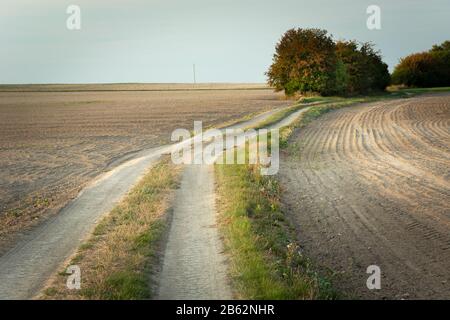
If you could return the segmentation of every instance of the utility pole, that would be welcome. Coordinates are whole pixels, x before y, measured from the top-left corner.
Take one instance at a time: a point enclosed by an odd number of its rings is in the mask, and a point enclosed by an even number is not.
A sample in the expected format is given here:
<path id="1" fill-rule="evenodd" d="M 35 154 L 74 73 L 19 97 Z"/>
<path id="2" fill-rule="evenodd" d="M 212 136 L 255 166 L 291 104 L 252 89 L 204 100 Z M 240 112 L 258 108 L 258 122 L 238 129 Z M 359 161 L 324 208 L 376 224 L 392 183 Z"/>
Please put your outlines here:
<path id="1" fill-rule="evenodd" d="M 196 83 L 196 67 L 194 63 L 193 65 L 193 74 L 194 86 Z"/>

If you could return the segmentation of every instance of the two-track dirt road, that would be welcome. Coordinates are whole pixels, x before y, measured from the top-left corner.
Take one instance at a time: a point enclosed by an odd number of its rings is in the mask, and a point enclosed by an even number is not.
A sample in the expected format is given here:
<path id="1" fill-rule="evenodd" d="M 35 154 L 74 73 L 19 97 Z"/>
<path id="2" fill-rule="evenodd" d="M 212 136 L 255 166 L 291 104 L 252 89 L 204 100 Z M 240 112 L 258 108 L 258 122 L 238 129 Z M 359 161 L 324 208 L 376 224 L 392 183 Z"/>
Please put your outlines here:
<path id="1" fill-rule="evenodd" d="M 298 144 L 281 160 L 281 181 L 284 187 L 283 200 L 298 228 L 298 235 L 303 251 L 322 267 L 330 268 L 338 273 L 335 283 L 352 297 L 375 298 L 450 298 L 450 94 L 442 94 L 438 96 L 427 96 L 362 105 L 342 109 L 323 116 L 295 134 L 289 142 Z M 382 275 L 381 290 L 368 290 L 366 269 L 370 265 L 379 265 Z"/>
<path id="2" fill-rule="evenodd" d="M 173 216 L 165 250 L 157 297 L 159 299 L 186 299 L 191 300 L 200 299 L 204 300 L 213 299 L 232 299 L 232 290 L 227 279 L 226 258 L 223 253 L 223 249 L 217 226 L 217 212 L 215 207 L 214 174 L 214 166 L 210 164 L 187 165 L 184 171 L 181 186 L 176 195 L 175 200 Z M 289 115 L 278 122 L 271 125 L 267 129 L 279 129 L 290 124 L 309 108 L 305 107 Z M 249 121 L 232 126 L 235 129 L 243 129 L 255 126 L 269 117 L 260 116 Z M 224 144 L 226 150 L 230 151 L 235 148 L 228 148 L 228 146 L 244 147 L 244 145 L 237 143 L 233 137 L 227 137 Z M 258 133 L 254 132 L 253 137 Z M 242 136 L 246 135 L 243 131 Z M 241 140 L 245 143 L 245 139 Z"/>
<path id="3" fill-rule="evenodd" d="M 171 145 L 167 145 L 143 151 L 136 155 L 136 157 L 122 164 L 110 171 L 102 175 L 87 187 L 57 215 L 34 228 L 22 236 L 12 249 L 0 257 L 0 299 L 27 299 L 33 297 L 57 268 L 76 250 L 82 241 L 92 230 L 95 224 L 101 217 L 112 209 L 133 186 L 149 167 L 159 159 L 161 155 L 166 154 L 186 143 L 191 144 L 192 140 L 187 140 Z M 227 128 L 246 128 L 265 120 L 280 109 L 275 109 L 256 116 L 249 120 L 232 125 Z M 185 212 L 191 221 L 189 214 L 199 209 L 200 203 L 196 203 L 196 206 Z M 202 197 L 201 188 L 194 193 L 192 188 L 197 187 L 190 185 L 188 189 L 194 197 L 197 193 Z M 189 203 L 177 208 L 183 212 L 189 208 Z M 207 216 L 202 221 L 215 218 L 207 215 L 213 211 L 206 211 Z M 205 179 L 206 190 L 212 181 Z M 202 268 L 200 272 L 206 272 Z M 195 172 L 192 178 L 196 177 Z"/>
<path id="4" fill-rule="evenodd" d="M 290 141 L 293 145 L 282 159 L 280 167 L 284 202 L 298 228 L 301 247 L 314 261 L 339 273 L 336 279 L 337 286 L 352 295 L 365 298 L 448 298 L 450 293 L 450 95 L 444 94 L 349 107 L 326 115 L 295 134 Z M 88 187 L 56 217 L 45 222 L 22 237 L 14 248 L 0 258 L 0 298 L 31 298 L 52 273 L 77 248 L 84 237 L 89 234 L 96 221 L 114 205 L 134 184 L 139 177 L 159 156 L 172 150 L 173 145 L 145 151 L 104 175 Z M 231 292 L 226 280 L 224 261 L 215 224 L 213 177 L 210 165 L 196 165 L 186 168 L 174 208 L 159 289 L 159 298 L 230 298 Z M 366 286 L 366 268 L 370 265 L 379 265 L 382 272 L 382 290 L 369 291 Z M 265 120 L 276 111 L 272 111 L 238 124 L 233 128 L 247 128 Z M 272 128 L 287 125 L 307 109 L 303 109 L 285 118 Z"/>

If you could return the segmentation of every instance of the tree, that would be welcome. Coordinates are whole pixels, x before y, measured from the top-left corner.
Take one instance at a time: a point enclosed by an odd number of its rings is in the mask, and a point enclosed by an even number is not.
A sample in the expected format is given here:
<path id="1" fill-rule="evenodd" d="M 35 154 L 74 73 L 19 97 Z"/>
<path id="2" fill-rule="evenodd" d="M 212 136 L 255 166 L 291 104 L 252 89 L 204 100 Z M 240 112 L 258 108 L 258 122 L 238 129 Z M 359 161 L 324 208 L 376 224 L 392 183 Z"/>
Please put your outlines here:
<path id="1" fill-rule="evenodd" d="M 376 51 L 371 43 L 364 43 L 360 45 L 355 41 L 338 41 L 336 44 L 336 53 L 338 61 L 342 61 L 345 66 L 347 73 L 347 77 L 345 93 L 350 95 L 367 93 L 373 91 L 385 90 L 390 81 L 390 77 L 387 65 L 382 60 L 380 53 Z M 337 87 L 340 86 L 338 80 Z"/>
<path id="2" fill-rule="evenodd" d="M 409 86 L 423 87 L 444 86 L 450 86 L 450 41 L 446 41 L 439 45 L 434 45 L 431 50 L 424 52 L 412 54 L 401 59 L 398 65 L 396 66 L 392 75 L 392 80 L 393 84 L 401 84 Z"/>
<path id="3" fill-rule="evenodd" d="M 345 89 L 340 93 L 345 94 L 354 94 L 359 92 L 364 85 L 363 80 L 362 72 L 364 69 L 361 52 L 359 52 L 357 43 L 354 41 L 338 41 L 336 45 L 336 52 L 338 60 L 342 62 L 345 67 L 347 75 L 347 80 L 345 84 Z"/>
<path id="4" fill-rule="evenodd" d="M 325 30 L 315 29 L 300 29 L 291 29 L 286 32 L 276 46 L 276 52 L 273 59 L 273 62 L 267 73 L 269 84 L 279 91 L 284 90 L 287 95 L 291 95 L 297 92 L 303 93 L 310 92 L 317 92 L 321 94 L 332 94 L 335 88 L 336 74 L 336 62 L 335 45 L 332 39 Z"/>
<path id="5" fill-rule="evenodd" d="M 435 62 L 437 65 L 436 70 L 437 68 L 438 85 L 443 86 L 450 86 L 450 41 L 446 41 L 439 45 L 434 45 L 430 51 L 430 53 L 436 61 Z"/>
<path id="6" fill-rule="evenodd" d="M 392 84 L 402 84 L 407 86 L 428 87 L 432 87 L 438 85 L 438 77 L 437 62 L 433 55 L 428 52 L 426 52 L 412 54 L 401 59 L 399 64 L 396 66 L 392 76 Z"/>
<path id="7" fill-rule="evenodd" d="M 336 65 L 336 73 L 335 71 L 336 76 L 335 93 L 339 95 L 345 95 L 348 93 L 348 89 L 350 86 L 350 81 L 351 81 L 349 72 L 348 67 L 341 59 L 338 59 Z"/>
<path id="8" fill-rule="evenodd" d="M 375 50 L 373 43 L 363 43 L 360 50 L 364 58 L 366 70 L 366 73 L 369 85 L 367 88 L 368 91 L 377 91 L 384 90 L 390 83 L 390 75 L 387 64 L 383 62 L 382 57 L 380 51 Z"/>
<path id="9" fill-rule="evenodd" d="M 376 90 L 384 90 L 391 80 L 387 66 L 382 60 L 380 53 L 376 51 L 371 43 L 364 43 L 360 45 L 355 41 L 338 41 L 336 44 L 326 30 L 316 29 L 291 29 L 286 32 L 277 44 L 273 62 L 267 73 L 269 84 L 278 91 L 284 90 L 287 96 L 297 92 L 301 93 L 314 92 L 324 95 L 337 94 L 343 95 L 354 94 L 361 94 Z"/>

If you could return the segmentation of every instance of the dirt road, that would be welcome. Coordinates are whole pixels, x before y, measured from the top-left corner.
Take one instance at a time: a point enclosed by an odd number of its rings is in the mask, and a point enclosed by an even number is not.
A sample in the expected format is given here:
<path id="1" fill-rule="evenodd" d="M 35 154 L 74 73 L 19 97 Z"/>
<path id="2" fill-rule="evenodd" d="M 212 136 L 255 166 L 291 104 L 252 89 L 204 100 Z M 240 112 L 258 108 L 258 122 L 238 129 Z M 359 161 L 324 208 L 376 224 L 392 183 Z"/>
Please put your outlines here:
<path id="1" fill-rule="evenodd" d="M 53 217 L 24 234 L 12 249 L 0 257 L 0 299 L 27 299 L 33 297 L 51 275 L 74 251 L 85 237 L 90 234 L 96 222 L 116 205 L 146 171 L 150 165 L 156 161 L 161 155 L 164 149 L 152 149 L 141 157 L 129 161 L 103 175 L 89 185 L 80 193 L 78 197 Z"/>
<path id="2" fill-rule="evenodd" d="M 86 187 L 79 195 L 56 216 L 47 220 L 20 237 L 19 241 L 5 254 L 0 257 L 0 299 L 25 299 L 33 297 L 59 265 L 65 261 L 74 251 L 85 237 L 90 234 L 97 220 L 110 211 L 132 187 L 152 164 L 162 155 L 168 153 L 179 145 L 192 142 L 187 140 L 176 144 L 163 146 L 147 150 L 137 154 L 135 158 L 127 161 L 101 176 Z M 233 127 L 240 126 L 244 128 L 255 124 L 269 117 L 279 110 L 275 109 L 264 113 Z M 194 196 L 192 185 L 188 185 L 188 190 Z M 205 219 L 212 219 L 207 214 Z M 201 197 L 206 194 L 197 194 Z M 211 183 L 209 179 L 206 184 Z"/>
<path id="3" fill-rule="evenodd" d="M 170 233 L 164 256 L 164 262 L 157 299 L 199 299 L 203 300 L 214 299 L 232 299 L 231 290 L 226 277 L 226 263 L 221 242 L 216 225 L 216 219 L 214 185 L 214 172 L 213 166 L 199 165 L 190 165 L 184 170 L 181 186 L 177 193 Z"/>
<path id="4" fill-rule="evenodd" d="M 185 299 L 192 300 L 201 299 L 205 300 L 212 299 L 232 299 L 232 290 L 227 280 L 226 259 L 223 253 L 223 247 L 218 232 L 216 217 L 214 185 L 214 165 L 188 165 L 184 172 L 180 188 L 176 195 L 173 215 L 167 243 L 165 250 L 157 297 L 159 299 Z M 245 122 L 230 126 L 235 129 L 243 129 L 256 126 L 275 112 L 269 112 Z M 306 107 L 291 114 L 275 124 L 271 125 L 269 129 L 277 129 L 290 124 L 309 108 Z M 234 138 L 229 138 L 225 141 L 226 151 L 230 150 L 229 146 L 236 145 L 241 148 L 245 145 L 235 143 Z"/>
<path id="5" fill-rule="evenodd" d="M 250 90 L 253 86 L 238 90 L 235 85 L 198 85 L 198 90 L 188 90 L 185 85 L 60 85 L 0 86 L 0 254 L 14 242 L 14 235 L 56 213 L 71 200 L 95 177 L 114 168 L 125 161 L 137 157 L 138 153 L 170 142 L 171 132 L 177 128 L 191 129 L 194 120 L 202 120 L 205 127 L 218 125 L 250 114 L 288 105 L 288 101 L 280 99 L 281 95 L 269 89 Z M 9 90 L 24 90 L 24 92 L 4 92 L 5 88 Z M 128 90 L 151 90 L 147 91 L 132 91 Z M 74 90 L 65 92 L 60 90 Z M 205 90 L 209 88 L 218 90 Z"/>
<path id="6" fill-rule="evenodd" d="M 330 268 L 338 273 L 334 283 L 350 297 L 371 298 L 450 298 L 450 95 L 442 94 L 438 96 L 426 96 L 345 108 L 323 116 L 295 134 L 289 142 L 294 146 L 281 160 L 281 182 L 284 187 L 283 202 L 296 225 L 302 250 L 324 269 Z M 382 275 L 381 290 L 368 290 L 366 268 L 370 265 L 379 265 Z"/>

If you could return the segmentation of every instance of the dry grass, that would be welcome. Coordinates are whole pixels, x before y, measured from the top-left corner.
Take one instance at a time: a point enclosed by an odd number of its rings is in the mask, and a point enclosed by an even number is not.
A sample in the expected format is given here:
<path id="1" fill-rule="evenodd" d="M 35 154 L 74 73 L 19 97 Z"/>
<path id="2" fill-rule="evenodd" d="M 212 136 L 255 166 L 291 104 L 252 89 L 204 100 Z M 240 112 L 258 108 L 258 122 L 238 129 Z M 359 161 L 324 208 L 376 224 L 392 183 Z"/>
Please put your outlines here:
<path id="1" fill-rule="evenodd" d="M 153 265 L 157 263 L 157 251 L 160 244 L 160 239 L 165 229 L 170 200 L 178 184 L 180 169 L 171 164 L 168 158 L 154 166 L 138 184 L 116 208 L 98 224 L 89 240 L 83 243 L 68 265 L 78 265 L 81 270 L 81 290 L 70 290 L 66 288 L 67 275 L 64 271 L 53 277 L 49 285 L 38 298 L 45 299 L 146 299 L 152 296 L 151 275 Z"/>

